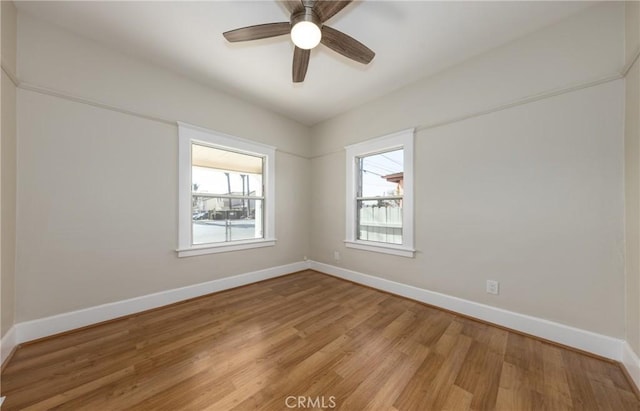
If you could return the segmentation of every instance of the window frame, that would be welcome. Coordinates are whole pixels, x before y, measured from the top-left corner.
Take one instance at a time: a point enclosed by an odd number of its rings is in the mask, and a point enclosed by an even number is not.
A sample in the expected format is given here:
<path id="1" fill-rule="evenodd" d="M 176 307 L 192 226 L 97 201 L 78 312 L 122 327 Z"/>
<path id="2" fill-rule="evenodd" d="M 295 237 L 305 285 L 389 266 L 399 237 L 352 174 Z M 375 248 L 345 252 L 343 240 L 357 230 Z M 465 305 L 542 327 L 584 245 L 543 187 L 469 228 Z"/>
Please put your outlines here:
<path id="1" fill-rule="evenodd" d="M 275 147 L 232 136 L 201 127 L 178 121 L 178 245 L 177 252 L 179 257 L 184 257 L 207 254 L 227 252 L 262 247 L 274 246 L 276 242 L 275 233 Z M 193 245 L 192 238 L 192 144 L 197 144 L 238 153 L 259 156 L 264 159 L 263 164 L 263 238 L 225 242 Z"/>
<path id="2" fill-rule="evenodd" d="M 351 145 L 345 146 L 346 156 L 346 202 L 345 247 L 412 258 L 415 254 L 414 243 L 414 139 L 415 129 L 411 128 Z M 357 208 L 359 172 L 358 163 L 358 158 L 394 150 L 403 148 L 403 193 L 402 244 L 396 244 L 377 242 L 357 239 L 357 232 L 358 228 L 357 224 L 358 212 Z"/>

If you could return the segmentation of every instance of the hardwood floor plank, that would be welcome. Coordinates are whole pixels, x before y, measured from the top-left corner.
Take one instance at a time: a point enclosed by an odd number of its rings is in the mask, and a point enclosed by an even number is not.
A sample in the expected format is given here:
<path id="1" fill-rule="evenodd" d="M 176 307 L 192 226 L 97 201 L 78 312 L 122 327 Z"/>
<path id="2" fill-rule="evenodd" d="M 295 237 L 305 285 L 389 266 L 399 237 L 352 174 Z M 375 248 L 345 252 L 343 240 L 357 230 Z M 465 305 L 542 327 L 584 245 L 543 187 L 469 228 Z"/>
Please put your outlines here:
<path id="1" fill-rule="evenodd" d="M 444 404 L 442 410 L 445 411 L 465 411 L 471 409 L 471 403 L 474 395 L 455 385 L 450 389 L 447 399 Z M 486 409 L 492 409 L 491 407 Z"/>
<path id="2" fill-rule="evenodd" d="M 545 403 L 549 408 L 556 409 L 567 409 L 571 408 L 572 400 L 567 378 L 566 369 L 560 348 L 550 345 L 544 344 L 542 348 L 543 358 L 543 373 L 544 385 L 543 394 L 546 399 Z"/>
<path id="3" fill-rule="evenodd" d="M 373 398 L 378 391 L 380 387 L 384 385 L 393 375 L 397 364 L 407 362 L 406 355 L 398 351 L 393 350 L 389 350 L 388 354 L 383 354 L 382 358 L 378 358 L 378 364 L 364 379 L 350 395 L 340 404 L 342 409 L 366 409 Z"/>
<path id="4" fill-rule="evenodd" d="M 460 371 L 455 380 L 455 385 L 472 394 L 472 401 L 469 408 L 476 410 L 485 410 L 495 408 L 498 391 L 500 374 L 502 369 L 504 354 L 492 351 L 487 344 L 473 340 L 461 367 Z M 484 375 L 484 378 L 478 378 L 478 375 Z"/>
<path id="5" fill-rule="evenodd" d="M 403 390 L 394 403 L 393 406 L 399 410 L 418 410 L 425 409 L 424 404 L 425 399 L 429 392 L 431 382 L 435 379 L 438 372 L 445 362 L 445 357 L 430 351 L 416 372 L 406 385 Z"/>
<path id="6" fill-rule="evenodd" d="M 388 377 L 387 381 L 382 383 L 377 392 L 365 407 L 365 409 L 373 411 L 381 409 L 391 409 L 410 379 L 415 375 L 419 367 L 424 361 L 429 352 L 429 349 L 419 344 L 413 344 L 413 350 L 409 353 L 401 349 L 397 350 L 408 356 L 408 359 L 395 365 L 393 373 Z"/>
<path id="7" fill-rule="evenodd" d="M 147 398 L 131 407 L 132 409 L 145 410 L 201 410 L 210 404 L 215 402 L 234 391 L 236 388 L 230 381 L 213 377 L 213 373 L 208 369 L 189 378 L 183 380 L 162 392 L 156 394 Z M 77 405 L 82 406 L 81 402 Z"/>
<path id="8" fill-rule="evenodd" d="M 179 303 L 24 345 L 16 351 L 2 373 L 2 395 L 7 395 L 2 411 L 27 409 L 94 410 L 284 410 L 288 400 L 310 401 L 311 408 L 333 401 L 338 410 L 511 410 L 639 410 L 640 403 L 618 365 L 511 331 L 311 271 L 307 271 Z"/>
<path id="9" fill-rule="evenodd" d="M 530 378 L 527 371 L 517 366 L 505 361 L 503 364 L 496 401 L 496 410 L 512 411 L 517 410 L 527 411 L 528 410 L 535 411 L 543 408 L 543 404 L 539 400 L 538 396 L 535 391 L 530 382 Z"/>
<path id="10" fill-rule="evenodd" d="M 585 369 L 581 360 L 581 356 L 575 353 L 568 351 L 563 351 L 563 360 L 566 365 L 567 375 L 567 379 L 572 399 L 573 399 L 574 408 L 581 409 L 598 409 L 598 403 L 596 399 L 596 396 L 592 388 Z"/>
<path id="11" fill-rule="evenodd" d="M 48 410 L 59 405 L 66 403 L 87 392 L 89 392 L 101 387 L 113 381 L 121 380 L 134 372 L 134 367 L 131 366 L 91 381 L 64 392 L 52 396 L 44 400 L 23 408 L 26 411 L 31 411 Z"/>

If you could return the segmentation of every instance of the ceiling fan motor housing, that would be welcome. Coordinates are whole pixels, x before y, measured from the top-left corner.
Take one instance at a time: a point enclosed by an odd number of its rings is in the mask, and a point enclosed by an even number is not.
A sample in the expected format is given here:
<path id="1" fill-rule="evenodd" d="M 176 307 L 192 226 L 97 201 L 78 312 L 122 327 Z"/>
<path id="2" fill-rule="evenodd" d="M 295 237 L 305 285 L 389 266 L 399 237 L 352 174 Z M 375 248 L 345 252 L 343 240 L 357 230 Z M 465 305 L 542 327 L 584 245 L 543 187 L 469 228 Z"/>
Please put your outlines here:
<path id="1" fill-rule="evenodd" d="M 305 21 L 310 22 L 314 24 L 320 28 L 322 23 L 321 20 L 317 14 L 312 8 L 308 7 L 304 7 L 301 11 L 296 12 L 291 15 L 291 27 L 295 26 L 297 23 Z"/>

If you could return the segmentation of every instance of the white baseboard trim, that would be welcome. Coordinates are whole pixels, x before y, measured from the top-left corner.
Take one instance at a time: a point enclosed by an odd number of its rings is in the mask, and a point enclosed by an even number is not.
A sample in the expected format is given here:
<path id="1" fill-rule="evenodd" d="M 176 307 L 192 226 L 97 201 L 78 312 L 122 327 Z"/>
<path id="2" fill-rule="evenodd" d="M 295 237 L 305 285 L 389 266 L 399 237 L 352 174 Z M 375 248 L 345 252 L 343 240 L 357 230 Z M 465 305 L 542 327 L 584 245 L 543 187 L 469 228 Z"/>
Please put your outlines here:
<path id="1" fill-rule="evenodd" d="M 640 359 L 632 349 L 628 343 L 624 342 L 623 346 L 621 362 L 626 369 L 631 378 L 640 391 Z"/>
<path id="2" fill-rule="evenodd" d="M 97 306 L 44 318 L 15 324 L 0 340 L 0 363 L 4 363 L 14 348 L 19 344 L 86 326 L 205 295 L 308 269 L 313 269 L 340 278 L 456 312 L 562 344 L 596 354 L 622 363 L 636 384 L 640 389 L 640 360 L 627 343 L 623 340 L 530 316 L 392 281 L 327 264 L 311 261 L 302 261 L 202 283 Z"/>
<path id="3" fill-rule="evenodd" d="M 4 364 L 5 360 L 6 360 L 17 345 L 16 333 L 16 329 L 15 325 L 10 327 L 10 328 L 5 334 L 0 341 L 0 364 Z"/>
<path id="4" fill-rule="evenodd" d="M 611 337 L 547 320 L 510 311 L 424 289 L 392 281 L 327 264 L 311 261 L 310 268 L 330 275 L 438 307 L 439 307 L 502 326 L 515 330 L 621 362 L 624 340 Z"/>
<path id="5" fill-rule="evenodd" d="M 241 286 L 307 269 L 309 265 L 307 261 L 303 261 L 256 271 L 165 291 L 92 307 L 34 320 L 15 324 L 15 330 L 14 345 L 34 340 L 105 321 L 159 307 L 200 296 Z M 2 352 L 2 359 L 4 360 L 5 351 L 3 343 Z"/>

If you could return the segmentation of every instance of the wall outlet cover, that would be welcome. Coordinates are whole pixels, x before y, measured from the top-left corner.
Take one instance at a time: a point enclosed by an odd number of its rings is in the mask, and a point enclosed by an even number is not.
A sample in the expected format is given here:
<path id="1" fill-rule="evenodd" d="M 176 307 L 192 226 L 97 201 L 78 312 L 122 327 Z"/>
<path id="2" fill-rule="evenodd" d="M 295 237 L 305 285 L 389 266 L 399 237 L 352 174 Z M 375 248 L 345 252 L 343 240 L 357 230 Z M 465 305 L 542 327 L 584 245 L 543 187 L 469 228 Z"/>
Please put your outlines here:
<path id="1" fill-rule="evenodd" d="M 486 292 L 490 294 L 498 295 L 499 293 L 499 282 L 494 280 L 487 280 L 486 283 Z"/>

